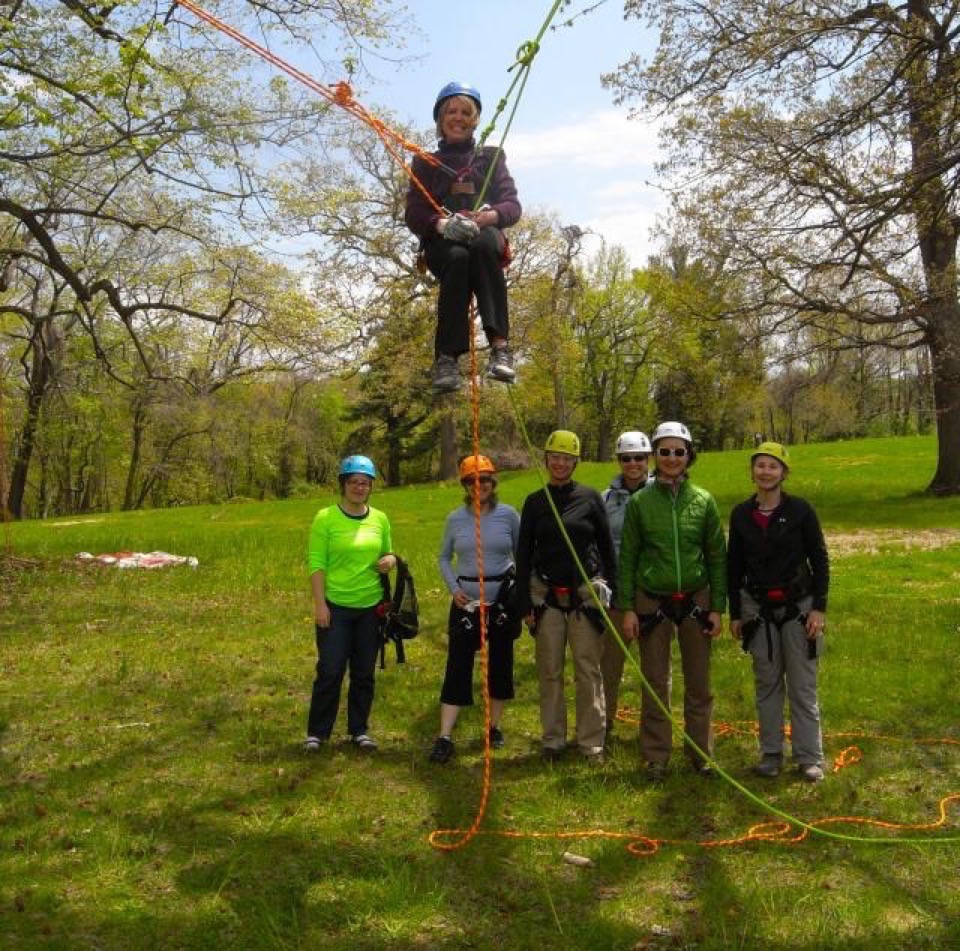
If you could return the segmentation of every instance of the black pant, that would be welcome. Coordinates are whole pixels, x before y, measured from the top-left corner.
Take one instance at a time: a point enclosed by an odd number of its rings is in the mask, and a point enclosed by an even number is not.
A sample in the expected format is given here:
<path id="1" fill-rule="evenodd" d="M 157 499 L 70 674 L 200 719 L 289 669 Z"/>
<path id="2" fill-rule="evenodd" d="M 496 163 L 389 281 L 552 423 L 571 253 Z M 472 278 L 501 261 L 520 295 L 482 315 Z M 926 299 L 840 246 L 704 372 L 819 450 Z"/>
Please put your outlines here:
<path id="1" fill-rule="evenodd" d="M 501 231 L 494 227 L 486 227 L 467 245 L 451 242 L 439 236 L 427 242 L 424 249 L 427 266 L 440 282 L 438 305 L 438 323 L 435 341 L 435 353 L 459 356 L 469 350 L 469 332 L 468 315 L 471 296 L 475 295 L 487 339 L 509 338 L 509 321 L 506 285 L 501 260 L 505 240 Z"/>
<path id="2" fill-rule="evenodd" d="M 461 611 L 451 604 L 448 626 L 449 640 L 445 676 L 440 697 L 441 703 L 462 707 L 473 705 L 472 681 L 475 656 L 479 643 L 479 613 L 473 612 L 469 615 L 476 628 L 468 632 L 459 623 Z M 490 697 L 497 700 L 511 700 L 515 697 L 513 674 L 515 633 L 521 622 L 507 624 L 506 630 L 499 630 L 488 624 L 488 685 Z"/>
<path id="3" fill-rule="evenodd" d="M 318 659 L 308 719 L 308 735 L 323 739 L 330 738 L 337 715 L 343 679 L 349 663 L 350 675 L 347 703 L 347 733 L 354 737 L 368 732 L 368 720 L 374 696 L 375 667 L 380 645 L 380 621 L 376 606 L 362 609 L 348 608 L 330 604 L 331 622 L 329 628 L 316 628 Z"/>

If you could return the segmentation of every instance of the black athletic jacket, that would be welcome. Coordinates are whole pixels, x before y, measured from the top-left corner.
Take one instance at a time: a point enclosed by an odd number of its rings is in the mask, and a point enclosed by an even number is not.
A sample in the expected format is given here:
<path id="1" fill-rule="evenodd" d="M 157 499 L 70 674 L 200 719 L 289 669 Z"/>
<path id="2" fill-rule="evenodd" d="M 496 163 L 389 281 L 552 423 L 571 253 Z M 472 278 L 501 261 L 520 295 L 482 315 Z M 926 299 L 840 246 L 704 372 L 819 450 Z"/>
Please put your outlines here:
<path id="1" fill-rule="evenodd" d="M 754 520 L 752 514 L 757 508 L 756 496 L 740 504 L 731 511 L 727 558 L 728 592 L 731 620 L 741 619 L 741 589 L 788 588 L 800 578 L 809 577 L 809 592 L 813 597 L 812 609 L 826 612 L 829 578 L 829 560 L 824 538 L 816 513 L 810 504 L 803 499 L 782 493 L 781 504 L 771 514 L 768 526 L 764 532 Z"/>
<path id="2" fill-rule="evenodd" d="M 522 509 L 517 554 L 517 612 L 524 616 L 531 608 L 530 595 L 530 575 L 533 570 L 554 585 L 578 588 L 582 581 L 548 502 L 543 488 L 527 496 Z M 616 558 L 606 511 L 600 494 L 592 488 L 572 481 L 562 486 L 547 486 L 559 513 L 565 529 L 589 577 L 602 576 L 612 588 L 616 580 Z"/>

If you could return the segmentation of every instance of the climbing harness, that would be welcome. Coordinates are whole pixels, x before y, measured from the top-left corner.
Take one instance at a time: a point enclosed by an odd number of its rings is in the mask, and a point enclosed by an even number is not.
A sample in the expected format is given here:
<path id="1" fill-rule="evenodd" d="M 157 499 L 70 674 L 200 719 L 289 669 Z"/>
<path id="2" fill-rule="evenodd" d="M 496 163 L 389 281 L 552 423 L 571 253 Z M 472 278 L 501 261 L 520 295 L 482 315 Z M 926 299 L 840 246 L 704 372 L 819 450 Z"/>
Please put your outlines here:
<path id="1" fill-rule="evenodd" d="M 754 589 L 750 591 L 760 606 L 758 614 L 752 618 L 743 622 L 741 629 L 741 646 L 744 652 L 749 654 L 752 641 L 762 627 L 765 631 L 768 661 L 773 662 L 773 645 L 772 628 L 776 628 L 782 636 L 784 626 L 791 621 L 796 621 L 801 625 L 806 625 L 807 614 L 801 610 L 796 600 L 792 598 L 787 588 L 776 587 L 765 589 Z M 807 657 L 814 660 L 817 656 L 818 638 L 807 638 Z"/>
<path id="2" fill-rule="evenodd" d="M 651 592 L 643 591 L 647 597 L 658 602 L 658 606 L 655 611 L 639 615 L 640 635 L 648 635 L 658 626 L 665 621 L 669 621 L 678 626 L 686 620 L 691 619 L 698 623 L 704 633 L 711 632 L 713 626 L 708 611 L 697 605 L 690 593 L 680 592 L 663 595 L 658 595 Z"/>
<path id="3" fill-rule="evenodd" d="M 419 612 L 414 580 L 406 561 L 396 556 L 397 560 L 396 571 L 396 580 L 392 592 L 388 575 L 381 574 L 380 579 L 383 590 L 383 598 L 378 608 L 381 635 L 380 642 L 380 668 L 386 669 L 386 648 L 388 643 L 394 643 L 397 664 L 404 664 L 406 660 L 404 641 L 414 638 L 419 634 Z"/>

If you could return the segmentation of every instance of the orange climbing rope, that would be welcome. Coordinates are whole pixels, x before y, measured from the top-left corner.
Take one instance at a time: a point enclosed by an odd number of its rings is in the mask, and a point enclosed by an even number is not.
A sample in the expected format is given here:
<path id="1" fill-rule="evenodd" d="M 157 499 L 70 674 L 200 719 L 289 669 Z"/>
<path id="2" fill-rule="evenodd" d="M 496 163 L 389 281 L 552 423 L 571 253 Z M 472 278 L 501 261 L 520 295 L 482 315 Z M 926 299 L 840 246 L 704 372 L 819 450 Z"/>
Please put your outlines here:
<path id="1" fill-rule="evenodd" d="M 471 830 L 471 837 L 476 834 L 514 839 L 547 840 L 562 841 L 600 839 L 624 842 L 628 852 L 639 857 L 651 856 L 666 846 L 694 846 L 706 849 L 731 847 L 756 842 L 785 845 L 796 845 L 806 840 L 814 829 L 840 825 L 870 827 L 894 832 L 929 831 L 946 826 L 949 806 L 960 802 L 960 794 L 948 794 L 939 799 L 937 819 L 926 822 L 896 822 L 861 816 L 828 816 L 807 821 L 802 828 L 786 821 L 765 821 L 751 825 L 742 834 L 716 839 L 688 839 L 655 837 L 638 833 L 599 829 L 528 832 L 513 830 Z M 833 771 L 837 772 L 861 761 L 864 755 L 858 746 L 850 746 L 840 751 L 833 759 Z M 756 735 L 759 731 L 756 723 L 745 726 L 719 721 L 715 726 L 715 736 Z M 825 736 L 888 740 L 903 740 L 886 734 L 870 734 L 864 731 L 830 733 Z M 445 837 L 462 835 L 464 829 L 435 830 L 429 839 L 436 848 L 450 848 L 442 842 Z M 948 737 L 936 738 L 926 737 L 911 740 L 917 744 L 960 746 L 960 740 Z M 639 724 L 631 708 L 620 708 L 616 718 L 628 723 Z M 870 837 L 856 840 L 870 842 Z"/>
<path id="2" fill-rule="evenodd" d="M 355 99 L 349 83 L 341 81 L 332 86 L 325 85 L 229 25 L 190 0 L 175 0 L 178 4 L 204 22 L 221 32 L 296 80 L 332 104 L 337 106 L 372 129 L 377 135 L 393 159 L 436 211 L 441 214 L 443 210 L 420 180 L 415 176 L 403 157 L 402 150 L 415 154 L 431 165 L 437 167 L 441 164 L 434 155 L 387 125 Z"/>
<path id="3" fill-rule="evenodd" d="M 743 834 L 723 839 L 698 839 L 658 838 L 638 833 L 599 829 L 572 831 L 548 831 L 480 830 L 478 835 L 519 840 L 548 840 L 563 841 L 599 839 L 624 842 L 628 852 L 641 858 L 655 855 L 662 847 L 671 846 L 683 847 L 692 845 L 706 849 L 732 847 L 754 842 L 787 845 L 796 845 L 808 838 L 811 829 L 840 824 L 859 825 L 894 831 L 929 831 L 946 825 L 948 807 L 960 801 L 960 793 L 941 797 L 938 807 L 939 818 L 925 823 L 897 823 L 857 816 L 838 816 L 812 820 L 806 825 L 810 828 L 796 828 L 786 821 L 768 821 L 751 825 Z M 443 836 L 458 835 L 464 830 L 446 829 L 433 832 L 430 841 L 435 847 L 442 848 L 438 843 Z M 859 838 L 859 842 L 870 842 L 871 838 Z"/>
<path id="4" fill-rule="evenodd" d="M 480 798 L 473 821 L 466 830 L 456 830 L 457 838 L 449 842 L 442 841 L 444 837 L 451 835 L 451 830 L 434 830 L 427 839 L 433 847 L 441 851 L 455 851 L 464 847 L 478 834 L 486 813 L 492 787 L 492 759 L 490 742 L 491 712 L 489 684 L 488 613 L 486 606 L 481 518 L 480 487 L 479 477 L 474 477 L 472 489 L 474 516 L 474 532 L 479 583 L 478 607 L 480 635 L 481 682 L 484 701 L 484 750 L 483 773 Z M 475 306 L 471 304 L 469 316 L 470 331 L 469 340 L 472 452 L 475 459 L 480 453 L 479 386 L 475 322 Z"/>
<path id="5" fill-rule="evenodd" d="M 433 167 L 441 167 L 442 163 L 432 154 L 389 127 L 356 100 L 348 83 L 340 82 L 331 87 L 321 83 L 202 8 L 191 0 L 175 0 L 178 4 L 204 22 L 218 30 L 371 128 L 377 135 L 390 155 L 438 214 L 448 214 L 406 163 L 402 154 L 403 150 L 413 153 Z M 479 586 L 479 605 L 481 672 L 484 702 L 484 773 L 480 800 L 471 827 L 460 831 L 454 842 L 440 842 L 438 837 L 449 830 L 438 830 L 430 836 L 430 843 L 440 850 L 451 851 L 465 847 L 478 832 L 486 813 L 492 785 L 492 761 L 490 745 L 491 716 L 488 671 L 488 614 L 485 602 L 485 594 L 479 480 L 474 479 L 473 498 Z M 469 312 L 470 334 L 470 382 L 472 450 L 475 457 L 480 454 L 479 388 L 475 323 L 477 318 L 473 301 Z M 539 46 L 537 42 L 521 48 L 519 61 L 527 71 Z M 556 1 L 536 41 L 538 41 L 561 4 Z M 477 201 L 478 207 L 489 181 L 489 173 Z M 498 106 L 497 116 L 506 104 L 505 96 Z M 484 134 L 484 139 L 492 130 L 492 123 Z"/>

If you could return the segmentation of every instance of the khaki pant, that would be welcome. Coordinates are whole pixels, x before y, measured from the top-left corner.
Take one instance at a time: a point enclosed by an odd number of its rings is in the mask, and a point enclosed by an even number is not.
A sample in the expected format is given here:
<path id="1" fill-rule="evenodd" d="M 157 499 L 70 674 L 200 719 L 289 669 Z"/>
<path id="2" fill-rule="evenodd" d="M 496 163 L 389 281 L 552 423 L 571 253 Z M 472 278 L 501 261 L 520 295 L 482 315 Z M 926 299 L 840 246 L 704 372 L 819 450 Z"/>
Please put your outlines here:
<path id="1" fill-rule="evenodd" d="M 710 686 L 710 662 L 712 639 L 705 634 L 696 620 L 687 618 L 679 626 L 677 632 L 684 678 L 684 730 L 704 752 L 712 755 L 712 720 L 713 698 Z M 671 702 L 671 648 L 675 624 L 668 619 L 640 638 L 641 669 L 646 679 L 669 711 Z M 644 688 L 641 710 L 640 744 L 642 757 L 649 763 L 666 764 L 672 750 L 672 722 Z M 660 603 L 639 591 L 634 607 L 638 614 L 649 614 L 657 610 Z M 693 595 L 694 602 L 705 610 L 709 605 L 709 590 L 705 588 Z M 689 758 L 696 764 L 700 761 L 699 755 L 689 745 L 686 751 Z"/>
<path id="2" fill-rule="evenodd" d="M 581 611 L 565 612 L 548 606 L 537 624 L 535 656 L 538 671 L 542 743 L 545 748 L 562 749 L 566 745 L 567 717 L 564 674 L 566 647 L 568 641 L 574 663 L 576 709 L 576 741 L 582 752 L 593 753 L 601 751 L 604 743 L 605 717 L 603 682 L 600 670 L 601 635 Z M 534 604 L 541 603 L 548 589 L 535 574 L 531 579 L 531 595 Z M 582 603 L 591 604 L 589 588 L 584 585 L 578 590 Z"/>
<path id="3" fill-rule="evenodd" d="M 619 693 L 622 680 L 626 656 L 620 643 L 608 629 L 603 632 L 601 643 L 601 659 L 600 663 L 604 689 L 607 730 L 612 730 L 614 725 L 619 702 Z M 610 607 L 607 612 L 622 638 L 624 612 Z M 632 646 L 628 642 L 627 649 Z"/>

